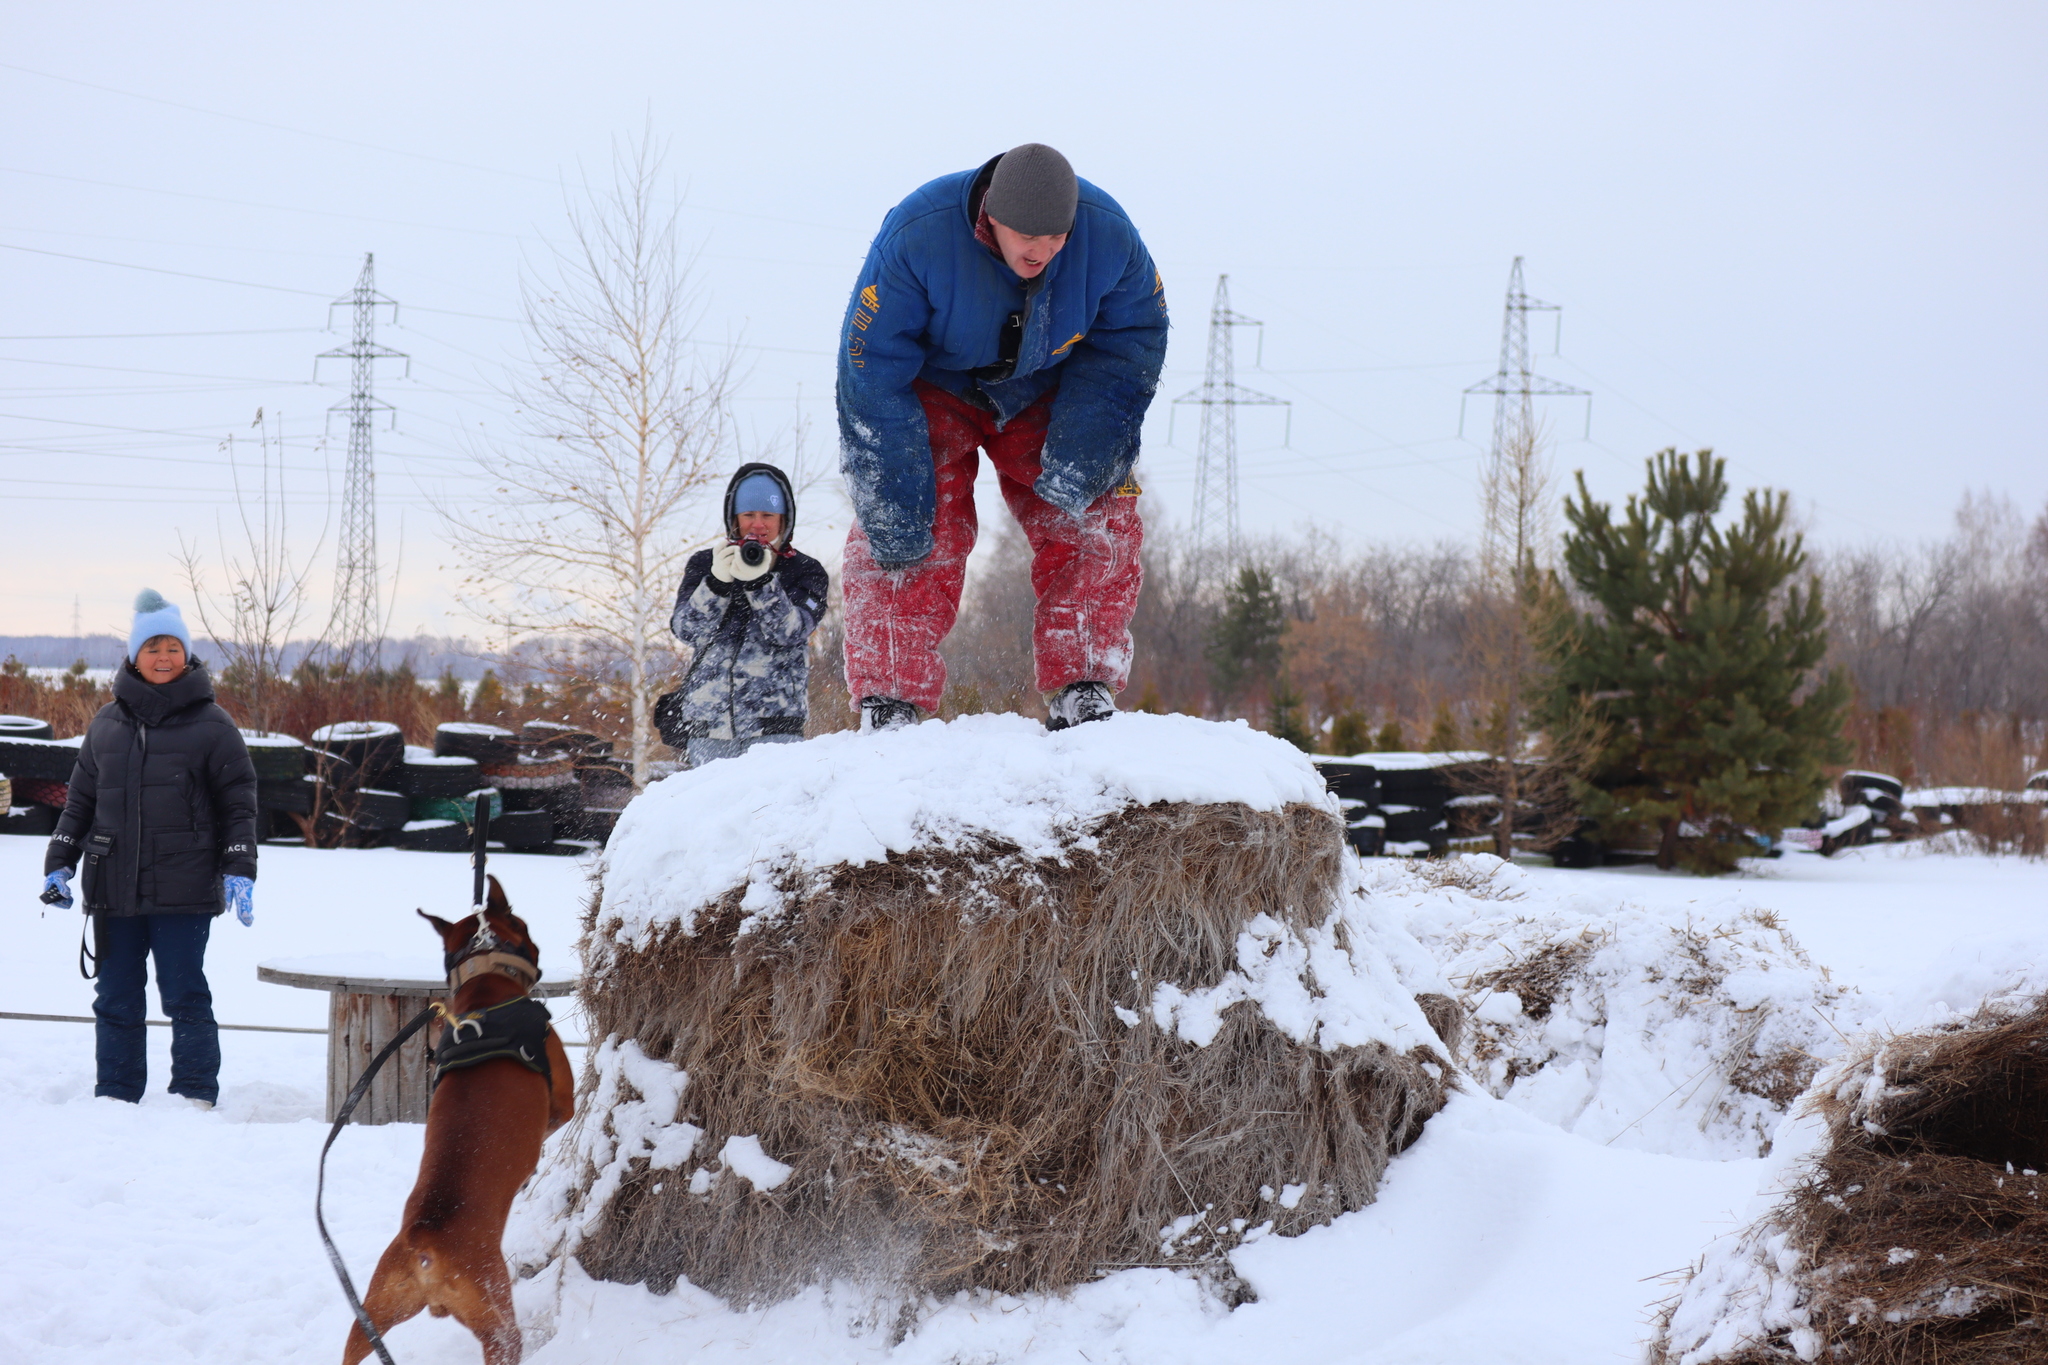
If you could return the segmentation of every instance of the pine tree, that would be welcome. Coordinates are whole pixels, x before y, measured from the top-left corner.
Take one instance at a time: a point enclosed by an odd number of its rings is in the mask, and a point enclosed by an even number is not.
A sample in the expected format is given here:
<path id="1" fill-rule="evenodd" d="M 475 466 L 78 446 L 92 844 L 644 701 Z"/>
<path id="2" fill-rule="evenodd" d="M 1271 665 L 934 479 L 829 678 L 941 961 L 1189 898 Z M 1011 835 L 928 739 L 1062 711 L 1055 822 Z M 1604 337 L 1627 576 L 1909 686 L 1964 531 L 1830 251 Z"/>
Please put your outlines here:
<path id="1" fill-rule="evenodd" d="M 493 670 L 487 669 L 477 687 L 471 702 L 470 713 L 472 720 L 497 721 L 506 707 L 506 695 L 502 684 Z"/>
<path id="2" fill-rule="evenodd" d="M 1788 529 L 1786 494 L 1755 490 L 1745 493 L 1740 520 L 1726 528 L 1715 523 L 1728 492 L 1723 462 L 1704 449 L 1689 459 L 1667 449 L 1650 462 L 1646 491 L 1630 498 L 1621 522 L 1588 493 L 1582 473 L 1566 507 L 1565 574 L 1594 609 L 1583 613 L 1561 603 L 1541 626 L 1538 643 L 1550 670 L 1536 699 L 1534 719 L 1554 734 L 1575 736 L 1589 756 L 1581 807 L 1611 839 L 1636 829 L 1656 831 L 1659 866 L 1727 871 L 1746 850 L 1745 828 L 1773 831 L 1807 813 L 1825 784 L 1823 765 L 1847 759 L 1842 727 L 1850 686 L 1842 674 L 1816 675 L 1828 645 L 1820 586 L 1794 581 L 1807 563 L 1801 537 Z"/>
<path id="3" fill-rule="evenodd" d="M 1249 687 L 1271 683 L 1277 675 L 1281 660 L 1281 640 L 1286 624 L 1283 604 L 1271 570 L 1246 564 L 1224 592 L 1223 610 L 1212 631 L 1207 651 L 1216 691 L 1226 701 L 1234 700 Z"/>
<path id="4" fill-rule="evenodd" d="M 1350 756 L 1367 751 L 1372 745 L 1371 730 L 1363 711 L 1351 709 L 1336 715 L 1328 735 L 1328 752 L 1334 755 Z"/>
<path id="5" fill-rule="evenodd" d="M 1462 733 L 1455 715 L 1448 702 L 1442 702 L 1437 706 L 1426 748 L 1433 752 L 1448 753 L 1462 748 Z"/>
<path id="6" fill-rule="evenodd" d="M 1268 730 L 1272 735 L 1293 745 L 1304 752 L 1313 752 L 1314 743 L 1304 715 L 1304 701 L 1283 672 L 1278 678 L 1273 689 L 1269 705 Z"/>

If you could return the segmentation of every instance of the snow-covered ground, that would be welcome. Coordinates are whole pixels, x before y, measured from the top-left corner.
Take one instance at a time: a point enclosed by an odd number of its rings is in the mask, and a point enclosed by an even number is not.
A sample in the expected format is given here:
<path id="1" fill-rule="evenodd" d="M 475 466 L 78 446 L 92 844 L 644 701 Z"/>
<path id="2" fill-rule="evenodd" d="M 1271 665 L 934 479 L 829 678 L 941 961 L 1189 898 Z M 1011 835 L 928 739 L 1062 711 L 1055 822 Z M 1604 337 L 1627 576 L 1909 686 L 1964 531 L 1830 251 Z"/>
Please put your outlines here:
<path id="1" fill-rule="evenodd" d="M 1635 1361 L 1664 1281 L 1735 1224 L 1766 1164 L 1641 1151 L 1574 1132 L 1469 1086 L 1391 1166 L 1378 1203 L 1298 1239 L 1261 1241 L 1236 1255 L 1258 1301 L 1226 1313 L 1191 1281 L 1153 1270 L 1127 1271 L 1058 1299 L 960 1301 L 937 1310 L 902 1344 L 862 1322 L 862 1306 L 815 1293 L 761 1312 L 737 1313 L 685 1286 L 668 1296 L 570 1277 L 521 1285 L 522 1320 L 553 1331 L 528 1357 L 540 1365 L 651 1361 L 986 1362 L 1532 1362 Z M 225 1032 L 222 1106 L 202 1114 L 154 1092 L 140 1108 L 92 1099 L 91 1029 L 80 1024 L 0 1022 L 0 1362 L 257 1362 L 335 1360 L 348 1319 L 312 1226 L 325 1041 L 312 1035 Z M 1374 867 L 1374 904 L 1405 923 L 1505 913 L 1603 925 L 1624 908 L 1712 925 L 1757 908 L 1773 911 L 1814 963 L 1855 993 L 1839 1024 L 1905 1027 L 2032 979 L 2048 964 L 2048 865 L 1876 847 L 1825 859 L 1800 853 L 1714 883 L 1650 871 L 1509 870 L 1521 899 L 1478 907 Z M 326 852 L 265 848 L 254 929 L 217 920 L 208 968 L 223 1022 L 322 1026 L 325 996 L 256 982 L 259 960 L 334 952 L 432 953 L 432 938 L 413 908 L 457 915 L 469 898 L 464 858 L 398 851 Z M 38 907 L 42 841 L 0 837 L 0 883 L 14 908 L 0 1011 L 89 1014 L 90 989 L 74 972 L 78 917 Z M 360 1279 L 391 1234 L 418 1160 L 422 1129 L 395 1125 L 345 1133 L 330 1167 L 329 1222 Z M 572 860 L 507 856 L 492 861 L 555 974 L 568 975 L 585 870 Z M 408 1365 L 477 1361 L 474 1341 L 451 1321 L 421 1317 L 392 1333 L 393 1354 Z M 159 1091 L 167 1069 L 167 1030 L 151 1029 L 152 1081 Z"/>

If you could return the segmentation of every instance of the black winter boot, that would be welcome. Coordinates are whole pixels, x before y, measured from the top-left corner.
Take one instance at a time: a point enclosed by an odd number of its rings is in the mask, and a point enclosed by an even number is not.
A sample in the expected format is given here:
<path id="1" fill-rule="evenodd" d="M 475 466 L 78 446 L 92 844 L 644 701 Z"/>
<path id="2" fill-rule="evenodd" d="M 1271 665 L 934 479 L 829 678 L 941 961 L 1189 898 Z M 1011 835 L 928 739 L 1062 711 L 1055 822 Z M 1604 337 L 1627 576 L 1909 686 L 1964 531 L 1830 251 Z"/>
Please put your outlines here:
<path id="1" fill-rule="evenodd" d="M 873 733 L 916 725 L 921 721 L 921 713 L 914 704 L 899 699 L 880 696 L 869 696 L 860 699 L 861 733 Z"/>
<path id="2" fill-rule="evenodd" d="M 1057 731 L 1082 723 L 1106 719 L 1116 713 L 1112 692 L 1105 683 L 1094 681 L 1084 681 L 1071 684 L 1046 698 L 1049 715 L 1047 725 L 1048 731 Z"/>

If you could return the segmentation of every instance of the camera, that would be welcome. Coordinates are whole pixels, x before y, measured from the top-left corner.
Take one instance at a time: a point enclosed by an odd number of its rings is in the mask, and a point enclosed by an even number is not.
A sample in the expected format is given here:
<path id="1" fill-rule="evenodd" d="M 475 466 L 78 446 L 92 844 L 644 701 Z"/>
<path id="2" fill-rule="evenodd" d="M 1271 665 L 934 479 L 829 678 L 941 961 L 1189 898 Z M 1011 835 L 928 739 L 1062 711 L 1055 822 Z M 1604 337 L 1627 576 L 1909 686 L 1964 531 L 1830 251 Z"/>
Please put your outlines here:
<path id="1" fill-rule="evenodd" d="M 740 558 L 749 567 L 756 567 L 763 563 L 769 553 L 767 547 L 757 540 L 747 539 L 740 544 L 739 551 Z"/>

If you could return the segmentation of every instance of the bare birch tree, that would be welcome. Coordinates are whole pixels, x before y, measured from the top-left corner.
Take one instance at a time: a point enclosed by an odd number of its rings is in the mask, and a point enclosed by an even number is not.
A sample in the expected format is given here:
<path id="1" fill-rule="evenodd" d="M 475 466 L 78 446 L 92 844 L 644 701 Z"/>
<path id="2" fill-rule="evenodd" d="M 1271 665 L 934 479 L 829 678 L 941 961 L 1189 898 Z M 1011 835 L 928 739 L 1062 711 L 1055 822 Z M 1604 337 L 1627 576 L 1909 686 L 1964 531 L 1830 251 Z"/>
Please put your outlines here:
<path id="1" fill-rule="evenodd" d="M 211 595 L 198 546 L 180 538 L 179 560 L 203 629 L 223 657 L 222 682 L 236 691 L 249 721 L 262 732 L 275 729 L 284 682 L 284 655 L 292 634 L 306 618 L 309 607 L 307 587 L 325 532 L 302 556 L 292 552 L 285 496 L 285 454 L 281 415 L 268 424 L 260 407 L 252 424 L 258 431 L 258 470 L 246 476 L 233 434 L 223 441 L 235 487 L 235 503 L 241 530 L 239 546 L 232 548 L 230 531 L 217 521 L 217 535 L 226 581 L 225 597 Z"/>
<path id="2" fill-rule="evenodd" d="M 504 393 L 518 414 L 517 441 L 482 445 L 475 454 L 487 491 L 471 506 L 444 496 L 440 510 L 466 573 L 462 590 L 466 605 L 513 640 L 541 634 L 574 636 L 624 674 L 631 726 L 631 760 L 636 787 L 646 785 L 654 735 L 652 704 L 678 662 L 668 625 L 671 601 L 689 554 L 705 541 L 705 529 L 683 519 L 717 479 L 733 445 L 729 401 L 733 381 L 731 353 L 709 354 L 692 336 L 703 311 L 678 248 L 676 211 L 662 206 L 661 150 L 645 135 L 614 154 L 610 188 L 590 187 L 568 205 L 569 239 L 553 256 L 553 278 L 523 290 L 530 363 L 511 378 Z"/>
<path id="3" fill-rule="evenodd" d="M 1519 761 L 1526 746 L 1524 700 L 1531 658 L 1529 618 L 1541 563 L 1555 537 L 1551 495 L 1552 478 L 1541 428 L 1525 412 L 1506 443 L 1487 460 L 1481 490 L 1484 531 L 1482 546 L 1479 627 L 1473 636 L 1484 690 L 1492 692 L 1488 725 L 1501 753 L 1494 784 L 1501 801 L 1493 838 L 1497 857 L 1512 858 L 1517 817 L 1525 794 Z"/>

